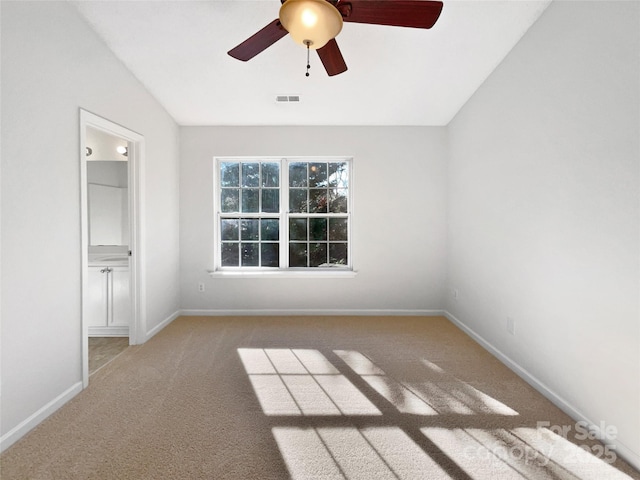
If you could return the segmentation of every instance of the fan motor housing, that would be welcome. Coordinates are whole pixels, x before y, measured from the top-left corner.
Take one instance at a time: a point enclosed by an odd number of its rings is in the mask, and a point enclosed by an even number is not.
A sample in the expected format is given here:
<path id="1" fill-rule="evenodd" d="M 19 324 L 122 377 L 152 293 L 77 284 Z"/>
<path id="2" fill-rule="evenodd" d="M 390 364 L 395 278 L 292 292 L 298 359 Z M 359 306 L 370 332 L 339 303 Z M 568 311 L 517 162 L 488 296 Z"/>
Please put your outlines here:
<path id="1" fill-rule="evenodd" d="M 342 29 L 343 23 L 342 14 L 330 3 L 325 0 L 286 0 L 280 9 L 279 18 L 281 23 L 295 41 L 300 44 L 312 49 L 322 48 L 329 41 L 337 36 Z"/>

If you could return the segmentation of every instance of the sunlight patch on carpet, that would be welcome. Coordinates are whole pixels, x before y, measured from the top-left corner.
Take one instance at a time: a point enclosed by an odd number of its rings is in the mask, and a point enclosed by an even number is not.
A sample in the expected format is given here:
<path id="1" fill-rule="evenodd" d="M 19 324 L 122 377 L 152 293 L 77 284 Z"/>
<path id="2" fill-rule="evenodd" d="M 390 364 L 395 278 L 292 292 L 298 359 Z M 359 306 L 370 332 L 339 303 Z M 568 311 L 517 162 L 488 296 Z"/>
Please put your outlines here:
<path id="1" fill-rule="evenodd" d="M 355 372 L 360 375 L 385 375 L 385 372 L 377 366 L 368 358 L 360 352 L 348 350 L 334 350 L 334 353 L 339 357 Z"/>
<path id="2" fill-rule="evenodd" d="M 282 377 L 283 380 L 296 403 L 302 411 L 303 415 L 341 415 L 340 411 L 330 398 L 327 396 L 318 383 L 312 376 L 304 375 L 287 375 Z"/>
<path id="3" fill-rule="evenodd" d="M 266 354 L 279 374 L 305 374 L 309 373 L 305 366 L 301 363 L 291 349 L 264 349 Z"/>
<path id="4" fill-rule="evenodd" d="M 292 349 L 291 351 L 311 374 L 338 374 L 339 372 L 324 355 L 317 350 L 309 349 Z"/>
<path id="5" fill-rule="evenodd" d="M 296 480 L 317 479 L 347 479 L 351 480 L 392 479 L 422 480 L 426 478 L 449 478 L 445 471 L 417 445 L 399 427 L 375 427 L 360 429 L 353 427 L 324 427 L 314 428 L 292 427 L 274 427 L 272 431 L 292 479 Z"/>
<path id="6" fill-rule="evenodd" d="M 343 375 L 324 375 L 314 377 L 316 380 L 332 399 L 336 405 L 344 415 L 382 415 L 382 413 L 368 400 L 366 396 L 362 393 Z"/>
<path id="7" fill-rule="evenodd" d="M 519 414 L 506 405 L 466 383 L 448 374 L 440 366 L 423 359 L 423 363 L 429 370 L 429 375 L 425 375 L 426 379 L 436 373 L 438 382 L 430 381 L 399 381 L 389 376 L 369 358 L 358 351 L 346 350 L 334 350 L 335 354 L 339 357 L 356 373 L 371 386 L 374 390 L 397 408 L 399 412 L 420 415 L 452 414 L 461 415 L 474 415 L 480 413 L 514 416 Z M 441 382 L 446 384 L 446 388 L 442 388 L 437 384 Z"/>
<path id="8" fill-rule="evenodd" d="M 271 416 L 358 415 L 381 415 L 380 411 L 343 375 L 317 350 L 303 349 L 275 349 L 239 348 L 238 353 L 250 380 L 257 398 L 265 414 Z"/>
<path id="9" fill-rule="evenodd" d="M 548 478 L 556 480 L 574 480 L 578 478 L 582 480 L 630 480 L 630 477 L 616 469 L 609 464 L 614 457 L 596 456 L 592 449 L 597 446 L 577 445 L 546 429 L 524 427 L 509 430 L 501 429 L 453 428 L 421 428 L 422 433 L 433 442 L 461 468 L 475 480 L 514 479 L 527 479 Z"/>
<path id="10" fill-rule="evenodd" d="M 238 352 L 247 374 L 275 374 L 276 370 L 263 349 L 239 348 Z"/>
<path id="11" fill-rule="evenodd" d="M 589 480 L 630 480 L 628 476 L 610 465 L 617 456 L 601 444 L 576 445 L 550 429 L 526 427 L 487 428 L 491 421 L 519 415 L 515 410 L 471 385 L 455 377 L 436 364 L 423 359 L 402 379 L 388 374 L 371 358 L 357 350 L 334 350 L 325 354 L 315 349 L 259 348 L 239 348 L 238 352 L 264 415 L 289 418 L 275 419 L 271 430 L 292 479 L 447 479 L 465 473 L 474 480 L 518 479 Z M 443 417 L 451 417 L 462 423 L 458 426 L 434 426 Z M 298 424 L 294 417 L 309 417 L 306 424 Z"/>
<path id="12" fill-rule="evenodd" d="M 581 445 L 574 444 L 566 438 L 547 428 L 523 428 L 513 428 L 512 433 L 533 448 L 542 453 L 546 454 L 549 459 L 549 464 L 558 469 L 562 468 L 569 471 L 576 477 L 586 480 L 598 480 L 602 479 L 615 480 L 631 480 L 631 477 L 623 473 L 610 464 L 618 457 L 615 448 L 598 443 L 594 444 L 586 441 Z"/>
<path id="13" fill-rule="evenodd" d="M 301 428 L 275 427 L 272 431 L 283 459 L 293 480 L 302 480 L 312 478 L 331 480 L 341 480 L 345 478 L 314 428 Z"/>
<path id="14" fill-rule="evenodd" d="M 384 376 L 363 376 L 362 378 L 383 397 L 397 408 L 399 412 L 420 415 L 437 415 L 438 412 L 403 385 L 388 377 Z"/>
<path id="15" fill-rule="evenodd" d="M 286 386 L 278 375 L 249 375 L 250 380 L 263 411 L 267 415 L 302 415 L 301 411 L 295 401 L 290 394 Z"/>

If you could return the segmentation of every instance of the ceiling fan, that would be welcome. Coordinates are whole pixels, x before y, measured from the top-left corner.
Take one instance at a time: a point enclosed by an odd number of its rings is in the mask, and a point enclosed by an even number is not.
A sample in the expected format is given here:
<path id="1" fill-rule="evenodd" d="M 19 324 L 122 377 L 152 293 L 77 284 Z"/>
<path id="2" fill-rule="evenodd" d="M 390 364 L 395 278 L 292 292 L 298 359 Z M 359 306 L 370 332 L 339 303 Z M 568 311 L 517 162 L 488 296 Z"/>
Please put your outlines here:
<path id="1" fill-rule="evenodd" d="M 282 5 L 280 9 L 279 17 L 227 53 L 240 61 L 247 61 L 278 41 L 289 33 L 294 40 L 307 47 L 307 57 L 311 48 L 316 50 L 329 76 L 337 75 L 346 71 L 347 67 L 335 38 L 340 32 L 344 22 L 348 22 L 417 28 L 430 29 L 439 18 L 443 5 L 442 1 L 420 0 L 281 0 Z M 307 60 L 307 77 L 310 64 Z"/>

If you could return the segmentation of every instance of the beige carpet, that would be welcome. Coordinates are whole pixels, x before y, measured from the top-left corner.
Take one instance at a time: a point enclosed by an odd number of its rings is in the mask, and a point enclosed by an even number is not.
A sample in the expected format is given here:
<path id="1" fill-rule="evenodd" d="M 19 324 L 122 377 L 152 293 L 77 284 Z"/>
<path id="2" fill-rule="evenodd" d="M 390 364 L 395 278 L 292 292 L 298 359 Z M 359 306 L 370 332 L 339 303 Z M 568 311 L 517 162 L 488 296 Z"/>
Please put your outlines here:
<path id="1" fill-rule="evenodd" d="M 144 345 L 130 348 L 92 376 L 89 387 L 1 456 L 1 480 L 16 479 L 418 479 L 638 479 L 640 475 L 600 444 L 574 438 L 581 428 L 444 318 L 398 317 L 205 318 L 182 317 L 178 319 Z"/>

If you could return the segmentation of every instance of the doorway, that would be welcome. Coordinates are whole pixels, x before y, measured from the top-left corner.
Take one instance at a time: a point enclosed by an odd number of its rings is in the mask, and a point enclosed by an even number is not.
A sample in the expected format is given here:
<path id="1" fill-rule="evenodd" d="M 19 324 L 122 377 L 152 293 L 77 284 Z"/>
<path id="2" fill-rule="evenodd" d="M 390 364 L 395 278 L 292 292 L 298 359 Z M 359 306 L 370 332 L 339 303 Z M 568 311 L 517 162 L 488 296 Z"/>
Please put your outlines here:
<path id="1" fill-rule="evenodd" d="M 90 374 L 90 351 L 102 357 L 98 365 L 121 351 L 124 346 L 144 342 L 144 305 L 142 301 L 144 282 L 143 276 L 144 254 L 142 239 L 142 196 L 144 153 L 144 138 L 137 133 L 87 111 L 80 109 L 80 147 L 82 242 L 82 354 L 83 386 L 88 386 Z M 91 368 L 95 369 L 96 359 L 92 357 Z"/>

